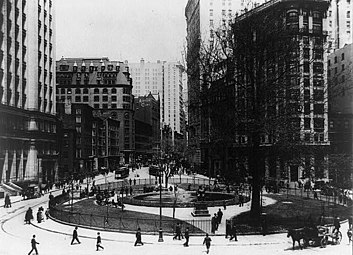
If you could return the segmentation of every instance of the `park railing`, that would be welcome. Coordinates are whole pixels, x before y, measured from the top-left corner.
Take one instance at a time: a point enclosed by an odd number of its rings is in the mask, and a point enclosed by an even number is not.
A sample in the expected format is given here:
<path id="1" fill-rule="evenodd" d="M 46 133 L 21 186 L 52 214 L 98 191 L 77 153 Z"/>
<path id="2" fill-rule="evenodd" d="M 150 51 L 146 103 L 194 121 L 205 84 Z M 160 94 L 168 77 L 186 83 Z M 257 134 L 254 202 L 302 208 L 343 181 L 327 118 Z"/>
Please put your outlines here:
<path id="1" fill-rule="evenodd" d="M 205 219 L 201 220 L 197 219 L 190 220 L 170 219 L 164 219 L 160 220 L 156 218 L 126 217 L 109 212 L 110 213 L 96 214 L 92 214 L 81 212 L 72 211 L 68 208 L 64 209 L 59 206 L 55 206 L 50 209 L 50 216 L 55 219 L 74 225 L 78 225 L 88 227 L 120 232 L 135 232 L 139 227 L 144 233 L 158 234 L 160 228 L 161 226 L 164 233 L 174 234 L 177 223 L 181 223 L 183 230 L 187 227 L 189 228 L 189 232 L 193 234 L 203 234 L 206 232 L 210 232 L 211 228 L 211 219 Z"/>

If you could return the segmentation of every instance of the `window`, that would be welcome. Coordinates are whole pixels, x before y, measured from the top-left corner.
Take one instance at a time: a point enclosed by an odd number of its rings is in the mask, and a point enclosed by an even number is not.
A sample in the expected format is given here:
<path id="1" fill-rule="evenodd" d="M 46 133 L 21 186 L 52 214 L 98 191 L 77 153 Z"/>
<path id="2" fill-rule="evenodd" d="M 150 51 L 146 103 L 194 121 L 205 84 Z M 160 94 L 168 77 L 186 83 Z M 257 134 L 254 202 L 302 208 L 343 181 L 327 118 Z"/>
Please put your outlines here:
<path id="1" fill-rule="evenodd" d="M 80 94 L 81 92 L 82 91 L 78 88 L 76 88 L 75 91 L 76 94 Z"/>
<path id="2" fill-rule="evenodd" d="M 304 86 L 306 87 L 310 87 L 310 79 L 308 77 L 304 77 Z"/>
<path id="3" fill-rule="evenodd" d="M 310 70 L 310 63 L 306 61 L 304 63 L 304 72 L 309 72 Z"/>
<path id="4" fill-rule="evenodd" d="M 347 11 L 347 13 L 346 17 L 349 18 L 350 18 L 350 11 Z"/>
<path id="5" fill-rule="evenodd" d="M 317 101 L 323 101 L 324 99 L 324 91 L 322 90 L 314 90 L 314 100 Z"/>
<path id="6" fill-rule="evenodd" d="M 75 102 L 81 102 L 81 96 L 75 96 Z"/>
<path id="7" fill-rule="evenodd" d="M 335 56 L 334 59 L 334 63 L 337 63 L 337 56 Z"/>
<path id="8" fill-rule="evenodd" d="M 310 113 L 310 103 L 304 103 L 304 113 L 305 115 L 309 115 Z"/>
<path id="9" fill-rule="evenodd" d="M 324 119 L 322 118 L 314 118 L 314 131 L 318 132 L 322 132 L 324 129 Z"/>
<path id="10" fill-rule="evenodd" d="M 76 128 L 76 132 L 79 133 L 81 133 L 81 126 L 77 126 Z"/>
<path id="11" fill-rule="evenodd" d="M 310 142 L 311 138 L 310 140 L 311 136 L 310 133 L 305 133 L 304 136 L 304 141 L 309 142 Z"/>
<path id="12" fill-rule="evenodd" d="M 116 88 L 112 88 L 111 93 L 113 94 L 117 93 L 117 92 Z"/>
<path id="13" fill-rule="evenodd" d="M 94 89 L 94 94 L 99 94 L 99 89 L 97 88 Z"/>
<path id="14" fill-rule="evenodd" d="M 103 94 L 107 94 L 108 93 L 108 89 L 106 88 L 103 89 Z"/>
<path id="15" fill-rule="evenodd" d="M 81 116 L 76 116 L 76 123 L 81 123 Z"/>
<path id="16" fill-rule="evenodd" d="M 107 109 L 108 108 L 108 104 L 103 104 L 103 109 Z"/>
<path id="17" fill-rule="evenodd" d="M 314 114 L 324 114 L 324 104 L 314 104 Z"/>
<path id="18" fill-rule="evenodd" d="M 86 88 L 83 89 L 83 94 L 88 94 L 89 92 L 90 91 Z"/>
<path id="19" fill-rule="evenodd" d="M 87 96 L 83 96 L 83 102 L 88 102 L 89 101 L 89 97 Z"/>
<path id="20" fill-rule="evenodd" d="M 304 129 L 306 130 L 310 130 L 311 120 L 310 118 L 304 118 Z"/>
<path id="21" fill-rule="evenodd" d="M 116 109 L 117 108 L 117 104 L 111 104 L 111 108 Z"/>
<path id="22" fill-rule="evenodd" d="M 117 96 L 111 96 L 111 100 L 115 102 L 116 100 L 117 102 Z"/>
<path id="23" fill-rule="evenodd" d="M 94 96 L 94 102 L 99 102 L 99 96 Z"/>
<path id="24" fill-rule="evenodd" d="M 94 104 L 94 107 L 95 109 L 99 109 L 99 104 Z"/>
<path id="25" fill-rule="evenodd" d="M 63 87 L 61 90 L 61 94 L 65 94 L 65 89 Z"/>
<path id="26" fill-rule="evenodd" d="M 345 65 L 343 63 L 341 67 L 342 69 L 343 72 L 345 69 Z"/>
<path id="27" fill-rule="evenodd" d="M 305 59 L 309 59 L 310 57 L 310 49 L 309 48 L 305 48 L 303 49 L 304 57 Z"/>
<path id="28" fill-rule="evenodd" d="M 345 58 L 345 56 L 343 52 L 341 55 L 341 60 L 343 61 Z M 336 61 L 335 64 L 337 61 L 336 62 L 337 59 L 336 58 L 338 57 L 335 57 L 335 62 Z"/>
<path id="29" fill-rule="evenodd" d="M 108 96 L 103 96 L 103 101 L 106 102 L 108 101 Z"/>

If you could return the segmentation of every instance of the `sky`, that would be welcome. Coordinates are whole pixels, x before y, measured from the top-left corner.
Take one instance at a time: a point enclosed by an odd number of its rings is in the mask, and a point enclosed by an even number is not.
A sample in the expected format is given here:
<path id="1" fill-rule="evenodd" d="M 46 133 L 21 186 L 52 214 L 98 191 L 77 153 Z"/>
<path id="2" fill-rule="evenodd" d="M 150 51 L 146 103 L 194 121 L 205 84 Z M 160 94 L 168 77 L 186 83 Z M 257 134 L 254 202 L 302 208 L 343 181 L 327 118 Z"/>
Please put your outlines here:
<path id="1" fill-rule="evenodd" d="M 158 60 L 173 61 L 182 60 L 182 53 L 186 40 L 186 22 L 184 12 L 187 0 L 59 0 L 55 1 L 56 9 L 56 59 L 59 60 L 62 56 L 67 58 L 72 57 L 107 57 L 112 60 L 117 60 L 121 61 L 128 60 L 130 63 L 139 62 L 142 57 L 145 61 L 154 62 Z"/>

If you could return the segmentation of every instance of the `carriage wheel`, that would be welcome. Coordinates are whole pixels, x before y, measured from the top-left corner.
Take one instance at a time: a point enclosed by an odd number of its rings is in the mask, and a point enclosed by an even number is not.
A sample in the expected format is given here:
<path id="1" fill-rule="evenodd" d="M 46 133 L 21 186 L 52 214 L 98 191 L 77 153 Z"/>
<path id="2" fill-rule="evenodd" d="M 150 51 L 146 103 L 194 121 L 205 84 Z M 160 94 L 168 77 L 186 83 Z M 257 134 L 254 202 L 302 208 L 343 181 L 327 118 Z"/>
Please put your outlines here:
<path id="1" fill-rule="evenodd" d="M 324 235 L 324 238 L 323 236 L 320 242 L 321 248 L 325 248 L 327 244 L 327 239 Z"/>

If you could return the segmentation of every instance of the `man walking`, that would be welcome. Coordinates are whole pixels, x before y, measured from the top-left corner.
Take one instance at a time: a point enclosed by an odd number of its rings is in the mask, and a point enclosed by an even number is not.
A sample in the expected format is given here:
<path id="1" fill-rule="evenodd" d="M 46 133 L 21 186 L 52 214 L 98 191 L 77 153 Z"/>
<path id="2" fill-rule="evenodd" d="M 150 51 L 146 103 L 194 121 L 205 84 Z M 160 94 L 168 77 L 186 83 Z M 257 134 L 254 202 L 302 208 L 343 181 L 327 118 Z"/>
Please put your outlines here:
<path id="1" fill-rule="evenodd" d="M 104 247 L 101 246 L 101 237 L 99 232 L 98 231 L 97 236 L 96 251 L 99 251 L 99 247 L 100 248 L 104 250 Z"/>
<path id="2" fill-rule="evenodd" d="M 80 244 L 81 243 L 78 238 L 78 232 L 77 231 L 78 227 L 76 226 L 73 232 L 73 235 L 71 243 L 72 246 L 75 240 Z"/>
<path id="3" fill-rule="evenodd" d="M 136 233 L 136 240 L 134 246 L 138 246 L 136 245 L 139 244 L 143 245 L 142 240 L 141 234 L 141 230 L 139 227 Z"/>
<path id="4" fill-rule="evenodd" d="M 35 237 L 35 235 L 33 235 L 33 238 L 31 240 L 31 247 L 32 247 L 31 251 L 27 254 L 30 255 L 34 249 L 35 253 L 36 251 L 36 255 L 38 255 L 38 251 L 36 245 L 40 243 L 36 242 Z"/>
<path id="5" fill-rule="evenodd" d="M 176 233 L 174 237 L 173 236 L 173 240 L 177 239 L 178 237 L 178 240 L 181 240 L 181 228 L 180 223 L 177 223 L 176 228 Z"/>
<path id="6" fill-rule="evenodd" d="M 208 234 L 209 233 L 206 233 L 206 237 L 204 239 L 203 244 L 206 245 L 207 250 L 206 252 L 208 255 L 210 247 L 212 239 L 211 241 L 211 239 Z"/>
<path id="7" fill-rule="evenodd" d="M 184 235 L 186 240 L 184 244 L 183 243 L 184 247 L 188 247 L 189 245 L 188 246 L 189 240 L 189 230 L 188 226 L 185 230 L 185 231 Z"/>
<path id="8" fill-rule="evenodd" d="M 222 220 L 223 213 L 219 207 L 219 211 L 217 213 L 218 224 L 221 224 L 221 220 Z"/>

